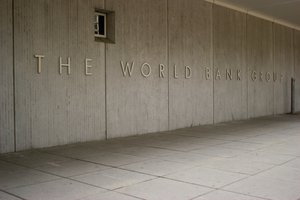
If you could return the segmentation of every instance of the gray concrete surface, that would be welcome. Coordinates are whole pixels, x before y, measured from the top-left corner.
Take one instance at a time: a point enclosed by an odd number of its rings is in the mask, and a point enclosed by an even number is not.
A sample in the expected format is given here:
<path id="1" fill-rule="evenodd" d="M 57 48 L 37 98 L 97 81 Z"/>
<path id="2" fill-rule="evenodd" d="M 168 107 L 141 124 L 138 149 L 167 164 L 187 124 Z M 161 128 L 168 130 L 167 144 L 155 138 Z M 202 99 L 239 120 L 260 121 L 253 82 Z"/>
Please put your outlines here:
<path id="1" fill-rule="evenodd" d="M 94 42 L 93 27 L 86 22 L 93 18 L 95 7 L 103 8 L 103 0 L 79 0 L 75 3 L 70 0 L 49 2 L 32 0 L 28 1 L 16 0 L 14 4 L 14 38 L 15 46 L 14 50 L 15 90 L 15 103 L 16 151 L 33 148 L 37 148 L 86 141 L 104 139 L 105 135 L 105 92 L 104 43 Z M 70 56 L 71 74 L 67 75 L 67 68 L 63 68 L 61 76 L 59 72 L 59 57 L 63 58 L 61 63 L 67 63 Z M 93 66 L 92 70 L 93 76 L 85 76 L 85 58 L 93 59 L 90 63 Z M 37 59 L 33 56 L 37 54 L 46 56 L 42 59 L 42 69 L 40 74 L 37 73 Z"/>
<path id="2" fill-rule="evenodd" d="M 182 129 L 139 136 L 105 141 L 85 143 L 0 155 L 0 200 L 92 200 L 135 200 L 139 199 L 156 200 L 257 200 L 296 200 L 300 198 L 300 115 L 283 115 L 279 116 L 255 119 L 247 121 L 240 121 Z"/>
<path id="3" fill-rule="evenodd" d="M 274 113 L 276 114 L 289 113 L 291 110 L 291 79 L 294 75 L 294 52 L 293 31 L 281 25 L 276 24 L 273 26 L 274 48 L 274 71 L 278 72 L 283 75 L 283 79 L 279 82 L 275 82 L 274 87 Z"/>
<path id="4" fill-rule="evenodd" d="M 273 72 L 274 65 L 273 64 L 273 30 L 272 23 L 268 21 L 251 16 L 247 16 L 247 56 L 246 61 L 250 75 L 254 71 L 259 73 L 262 72 L 262 73 Z M 252 77 L 248 75 L 248 117 L 251 118 L 268 115 L 274 114 L 274 84 L 269 82 L 264 79 L 263 81 L 252 81 Z M 262 40 L 258 40 L 259 37 Z M 251 59 L 255 57 L 257 59 Z"/>
<path id="5" fill-rule="evenodd" d="M 168 4 L 168 17 L 169 21 L 168 25 L 169 43 L 169 91 L 169 125 L 170 129 L 176 129 L 186 127 L 213 123 L 213 84 L 212 71 L 213 71 L 212 62 L 212 5 L 204 1 L 192 0 L 187 1 L 179 0 L 175 0 Z M 190 66 L 192 69 L 192 77 L 189 79 L 184 78 L 185 74 L 185 66 Z M 210 70 L 211 77 L 207 80 L 205 73 L 206 68 Z M 176 70 L 178 74 L 178 78 L 174 79 L 174 65 L 177 66 Z"/>
<path id="6" fill-rule="evenodd" d="M 213 13 L 214 22 L 213 23 L 213 44 L 214 52 L 213 50 L 214 64 L 214 102 L 213 100 L 214 108 L 214 122 L 217 123 L 226 121 L 230 121 L 238 119 L 246 119 L 248 114 L 247 109 L 247 67 L 245 57 L 246 59 L 246 14 L 235 11 L 219 6 L 214 6 Z M 226 70 L 231 70 L 232 74 L 232 79 L 227 75 Z M 237 77 L 237 71 L 240 70 L 240 81 Z M 218 78 L 218 70 L 220 73 L 222 77 Z M 256 57 L 252 57 L 253 60 Z"/>
<path id="7" fill-rule="evenodd" d="M 0 53 L 0 67 L 1 71 L 0 76 L 0 93 L 1 91 L 0 100 L 0 152 L 10 152 L 14 151 L 14 104 L 13 73 L 13 40 L 11 36 L 13 28 L 12 25 L 12 9 L 11 11 L 12 4 L 11 0 L 4 0 L 0 2 Z"/>
<path id="8" fill-rule="evenodd" d="M 159 0 L 144 1 L 136 0 L 127 1 L 119 0 L 111 0 L 106 2 L 106 9 L 116 11 L 116 43 L 112 45 L 106 45 L 106 60 L 107 88 L 106 92 L 107 96 L 107 126 L 108 138 L 112 138 L 152 132 L 168 130 L 168 87 L 167 48 L 167 13 L 165 12 L 167 8 L 167 2 Z M 134 63 L 131 77 L 123 75 L 120 64 L 121 60 L 124 63 Z M 151 67 L 151 74 L 147 77 L 142 76 L 141 67 L 144 63 L 148 63 Z M 159 64 L 165 65 L 165 78 L 159 78 Z M 148 73 L 150 70 L 146 67 L 142 72 Z"/>

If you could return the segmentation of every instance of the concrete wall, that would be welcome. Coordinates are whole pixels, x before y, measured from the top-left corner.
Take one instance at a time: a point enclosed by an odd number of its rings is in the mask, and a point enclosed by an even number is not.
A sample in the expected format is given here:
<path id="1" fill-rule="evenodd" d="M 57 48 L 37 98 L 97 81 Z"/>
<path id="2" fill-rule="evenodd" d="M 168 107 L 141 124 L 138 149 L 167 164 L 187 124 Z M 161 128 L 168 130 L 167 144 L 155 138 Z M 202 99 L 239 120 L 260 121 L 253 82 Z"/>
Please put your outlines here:
<path id="1" fill-rule="evenodd" d="M 213 39 L 214 43 L 213 50 L 214 80 L 214 121 L 215 123 L 240 119 L 247 119 L 247 72 L 245 59 L 246 57 L 246 15 L 242 13 L 218 6 L 214 6 L 213 13 Z"/>
<path id="2" fill-rule="evenodd" d="M 208 124 L 213 122 L 213 90 L 212 67 L 212 57 L 211 53 L 212 49 L 212 19 L 211 15 L 212 9 L 212 5 L 204 1 L 192 0 L 175 0 L 170 2 L 168 11 L 169 27 L 169 66 L 170 70 L 169 83 L 169 107 L 170 129 L 173 129 L 204 124 Z M 185 77 L 186 66 L 192 67 L 192 78 Z M 205 75 L 205 69 L 210 71 L 211 77 L 207 78 Z M 175 77 L 175 71 L 178 75 L 178 78 Z M 176 64 L 176 70 L 174 67 Z"/>
<path id="3" fill-rule="evenodd" d="M 1 86 L 0 109 L 0 152 L 4 152 L 125 136 L 168 130 L 186 127 L 290 112 L 291 103 L 290 80 L 293 75 L 300 80 L 299 66 L 300 36 L 298 31 L 203 1 L 194 0 L 57 0 L 2 0 L 0 4 L 0 63 L 1 71 L 0 80 Z M 95 7 L 115 11 L 115 44 L 99 42 L 94 40 L 93 25 Z M 65 66 L 59 74 L 60 56 L 63 63 L 67 63 L 70 56 L 70 74 Z M 94 73 L 90 76 L 85 74 L 85 59 L 92 59 L 87 62 L 94 67 L 88 69 Z M 41 72 L 38 71 L 38 60 L 35 55 L 45 56 L 41 59 Z M 130 73 L 121 69 L 126 67 L 126 62 L 134 70 Z M 299 110 L 300 91 L 297 85 L 297 109 Z M 274 73 L 277 78 L 274 82 Z"/>
<path id="4" fill-rule="evenodd" d="M 252 16 L 247 16 L 247 53 L 246 62 L 248 70 L 248 117 L 250 118 L 268 115 L 272 115 L 274 112 L 274 81 L 272 77 L 271 80 L 266 79 L 267 73 L 272 73 L 272 76 L 274 71 L 273 60 L 273 28 L 272 23 Z M 263 74 L 263 78 L 261 78 L 261 74 Z"/>
<path id="5" fill-rule="evenodd" d="M 16 141 L 17 150 L 57 145 L 105 138 L 105 101 L 104 44 L 94 42 L 93 29 L 89 24 L 93 16 L 95 6 L 103 8 L 103 2 L 98 0 L 90 1 L 78 0 L 50 0 L 15 0 L 14 4 L 15 57 L 15 68 L 16 122 Z M 70 56 L 71 73 L 69 76 L 65 66 L 60 76 L 59 72 L 59 57 L 63 58 L 61 63 L 67 63 Z M 85 76 L 85 58 L 91 59 L 93 76 Z M 37 54 L 45 56 L 42 60 L 42 70 L 40 74 L 37 73 L 37 59 L 33 56 Z"/>
<path id="6" fill-rule="evenodd" d="M 0 152 L 7 152 L 14 151 L 14 108 L 13 85 L 13 44 L 12 13 L 12 0 L 1 0 L 0 3 L 0 65 L 0 71 L 1 69 L 0 78 L 0 139 Z"/>
<path id="7" fill-rule="evenodd" d="M 159 65 L 162 64 L 167 67 L 167 0 L 161 0 L 141 1 L 139 0 L 108 0 L 105 8 L 116 11 L 116 44 L 106 45 L 106 69 L 107 91 L 107 130 L 109 138 L 132 135 L 150 132 L 154 132 L 168 130 L 168 82 L 167 78 L 159 78 Z M 122 61 L 125 67 L 126 62 L 130 63 L 134 62 L 132 77 L 130 74 L 124 75 L 121 66 Z M 168 76 L 168 69 L 165 68 L 165 76 Z M 148 63 L 151 69 L 151 75 L 149 72 L 149 68 Z M 143 76 L 142 71 L 147 77 Z"/>
<path id="8" fill-rule="evenodd" d="M 282 26 L 283 25 L 274 24 L 273 28 L 274 40 L 274 71 L 279 73 L 279 77 L 280 81 L 275 82 L 274 91 L 274 113 L 277 114 L 287 113 L 291 112 L 291 78 L 293 77 L 294 69 L 293 34 L 293 30 L 289 28 Z"/>

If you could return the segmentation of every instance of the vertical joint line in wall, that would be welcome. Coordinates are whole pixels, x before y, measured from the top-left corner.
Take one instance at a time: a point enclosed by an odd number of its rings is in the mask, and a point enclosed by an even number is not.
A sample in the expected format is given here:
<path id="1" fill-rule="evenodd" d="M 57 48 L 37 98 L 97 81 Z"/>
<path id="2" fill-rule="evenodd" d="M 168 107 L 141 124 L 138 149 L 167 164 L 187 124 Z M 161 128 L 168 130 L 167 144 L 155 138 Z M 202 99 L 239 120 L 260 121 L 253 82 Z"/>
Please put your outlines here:
<path id="1" fill-rule="evenodd" d="M 107 122 L 107 74 L 106 59 L 107 59 L 106 56 L 106 42 L 104 45 L 104 66 L 105 82 L 105 137 L 106 141 L 108 139 Z"/>
<path id="2" fill-rule="evenodd" d="M 295 80 L 296 76 L 296 71 L 295 62 L 296 64 L 295 56 L 296 58 L 295 51 L 295 30 L 292 30 L 292 49 L 293 53 L 292 51 L 293 59 L 293 68 L 292 79 L 291 81 Z M 291 97 L 292 98 L 291 103 L 291 114 L 294 114 L 295 110 L 296 103 L 295 102 L 295 94 L 292 94 L 296 91 L 294 90 L 296 89 L 292 90 Z M 290 86 L 292 87 L 294 86 Z M 290 88 L 292 89 L 294 88 Z"/>
<path id="3" fill-rule="evenodd" d="M 292 42 L 293 58 L 293 77 L 292 81 L 295 81 L 296 77 L 296 55 L 295 50 L 296 52 L 295 39 L 295 30 L 296 32 L 295 28 L 292 32 Z M 296 98 L 295 94 L 296 96 L 295 90 L 296 92 L 295 85 L 291 86 L 294 87 L 292 92 L 292 97 L 291 112 L 293 115 L 296 111 Z M 295 83 L 296 82 L 292 83 L 295 84 Z"/>
<path id="4" fill-rule="evenodd" d="M 168 74 L 168 84 L 167 82 L 168 86 L 168 98 L 167 96 L 168 102 L 168 130 L 170 130 L 170 68 L 169 63 L 170 65 L 169 58 L 170 58 L 169 53 L 169 2 L 170 1 L 166 0 L 166 19 L 167 17 L 166 27 L 167 35 L 166 33 L 167 38 L 166 39 L 167 47 L 166 51 L 167 49 L 167 58 Z"/>
<path id="5" fill-rule="evenodd" d="M 296 76 L 296 53 L 295 38 L 295 34 L 296 30 L 294 28 L 293 32 L 292 36 L 293 36 L 292 40 L 293 52 L 293 77 L 295 80 Z"/>
<path id="6" fill-rule="evenodd" d="M 248 72 L 249 74 L 248 63 L 248 14 L 245 14 L 246 18 L 245 36 L 246 40 L 245 41 L 245 60 L 246 76 L 247 93 L 246 98 L 247 96 L 247 101 L 246 99 L 247 105 L 247 119 L 249 119 L 249 76 Z"/>
<path id="7" fill-rule="evenodd" d="M 272 22 L 272 58 L 273 72 L 278 73 L 275 70 L 275 35 L 274 22 Z M 275 102 L 276 104 L 275 95 L 275 90 L 276 82 L 273 82 L 273 114 L 274 116 L 276 112 L 275 111 Z"/>
<path id="8" fill-rule="evenodd" d="M 214 4 L 215 6 L 214 2 L 211 7 L 211 58 L 212 74 L 212 80 L 213 84 L 212 88 L 213 104 L 212 116 L 213 118 L 213 124 L 215 124 L 215 88 L 214 71 L 215 71 L 214 66 L 214 13 L 213 15 L 214 9 Z"/>
<path id="9" fill-rule="evenodd" d="M 109 139 L 108 138 L 108 133 L 107 118 L 107 59 L 106 55 L 107 47 L 106 43 L 104 43 L 104 66 L 105 82 L 105 140 Z M 104 9 L 106 9 L 106 0 L 104 0 Z"/>
<path id="10" fill-rule="evenodd" d="M 12 56 L 13 80 L 13 125 L 14 143 L 14 151 L 17 151 L 17 147 L 16 132 L 16 87 L 15 70 L 15 11 L 14 7 L 15 3 L 14 0 L 12 0 L 12 35 L 12 52 L 13 56 Z"/>

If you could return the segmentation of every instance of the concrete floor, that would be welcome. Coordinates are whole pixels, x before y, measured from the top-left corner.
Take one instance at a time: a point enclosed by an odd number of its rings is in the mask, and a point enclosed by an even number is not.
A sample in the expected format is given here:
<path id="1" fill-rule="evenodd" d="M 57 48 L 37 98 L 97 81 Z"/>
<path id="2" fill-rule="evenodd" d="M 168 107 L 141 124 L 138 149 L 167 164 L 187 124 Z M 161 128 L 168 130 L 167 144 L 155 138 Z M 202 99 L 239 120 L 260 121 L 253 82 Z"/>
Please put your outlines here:
<path id="1" fill-rule="evenodd" d="M 206 126 L 183 129 L 174 131 L 112 140 L 104 142 L 95 142 L 17 153 L 0 155 L 0 200 L 6 200 L 26 199 L 31 200 L 135 200 L 139 199 L 160 200 L 257 200 L 261 199 L 284 200 L 296 200 L 300 198 L 300 115 L 290 116 L 282 116 L 263 118 L 253 120 L 219 124 L 214 126 Z"/>

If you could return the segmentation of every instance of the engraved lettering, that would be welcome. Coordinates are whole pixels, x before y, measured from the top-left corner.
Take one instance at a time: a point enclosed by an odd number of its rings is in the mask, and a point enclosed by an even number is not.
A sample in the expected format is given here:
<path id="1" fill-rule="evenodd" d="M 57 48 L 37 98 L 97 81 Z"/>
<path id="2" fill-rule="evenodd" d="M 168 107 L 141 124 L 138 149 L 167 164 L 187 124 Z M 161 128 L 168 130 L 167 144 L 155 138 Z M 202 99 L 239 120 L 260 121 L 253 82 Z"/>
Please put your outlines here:
<path id="1" fill-rule="evenodd" d="M 165 76 L 163 72 L 165 71 L 165 66 L 162 64 L 160 64 L 159 67 L 159 76 L 160 78 L 164 78 Z"/>
<path id="2" fill-rule="evenodd" d="M 276 82 L 278 78 L 278 74 L 275 72 L 273 72 L 273 81 Z"/>
<path id="3" fill-rule="evenodd" d="M 218 68 L 216 71 L 216 75 L 215 80 L 221 80 L 221 76 L 220 71 Z"/>
<path id="4" fill-rule="evenodd" d="M 178 79 L 177 68 L 176 64 L 175 66 L 174 64 L 174 78 L 177 79 Z"/>
<path id="5" fill-rule="evenodd" d="M 211 77 L 210 70 L 211 69 L 206 67 L 205 70 L 205 76 L 206 80 L 209 80 Z"/>
<path id="6" fill-rule="evenodd" d="M 239 80 L 240 82 L 241 78 L 241 70 L 238 69 L 237 72 L 237 80 Z"/>
<path id="7" fill-rule="evenodd" d="M 141 74 L 145 77 L 147 78 L 148 77 L 151 75 L 151 66 L 147 63 L 143 63 L 141 67 Z M 144 70 L 146 66 L 147 69 L 148 67 L 148 70 Z M 144 72 L 147 71 L 149 72 Z"/>
<path id="8" fill-rule="evenodd" d="M 192 76 L 192 70 L 189 66 L 185 66 L 185 77 L 186 79 L 190 79 Z"/>
<path id="9" fill-rule="evenodd" d="M 260 81 L 263 81 L 263 72 L 260 72 Z"/>
<path id="10" fill-rule="evenodd" d="M 41 74 L 42 68 L 42 59 L 46 56 L 42 55 L 34 55 L 35 59 L 36 57 L 38 61 L 37 64 L 37 73 L 40 74 Z"/>
<path id="11" fill-rule="evenodd" d="M 86 58 L 85 61 L 85 75 L 89 76 L 93 75 L 91 74 L 93 73 L 88 70 L 92 68 L 92 66 L 90 64 L 90 62 L 93 60 L 91 59 Z"/>
<path id="12" fill-rule="evenodd" d="M 123 61 L 120 61 L 121 67 L 123 74 L 124 78 L 125 77 L 127 76 L 127 72 L 131 78 L 132 74 L 132 72 L 134 67 L 134 63 L 133 61 L 130 65 L 127 61 L 124 67 L 124 65 Z"/>
<path id="13" fill-rule="evenodd" d="M 252 81 L 256 81 L 257 79 L 257 72 L 256 71 L 252 71 L 251 76 Z"/>
<path id="14" fill-rule="evenodd" d="M 63 62 L 62 64 L 62 59 L 63 58 L 59 57 L 59 74 L 62 74 L 62 71 L 63 67 L 67 67 L 67 71 L 68 69 L 67 74 L 70 75 L 71 73 L 71 66 L 70 57 L 67 58 L 68 62 L 69 63 L 64 64 Z"/>
<path id="15" fill-rule="evenodd" d="M 268 71 L 266 74 L 266 81 L 269 82 L 270 82 L 271 78 L 271 75 Z"/>
<path id="16" fill-rule="evenodd" d="M 230 69 L 226 69 L 226 80 L 232 80 L 232 70 Z"/>

